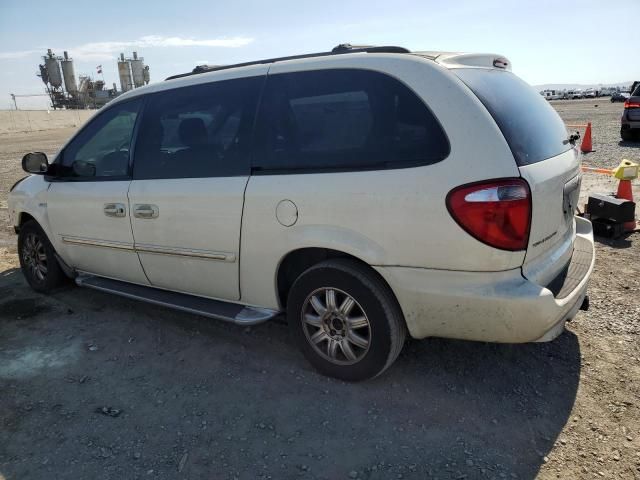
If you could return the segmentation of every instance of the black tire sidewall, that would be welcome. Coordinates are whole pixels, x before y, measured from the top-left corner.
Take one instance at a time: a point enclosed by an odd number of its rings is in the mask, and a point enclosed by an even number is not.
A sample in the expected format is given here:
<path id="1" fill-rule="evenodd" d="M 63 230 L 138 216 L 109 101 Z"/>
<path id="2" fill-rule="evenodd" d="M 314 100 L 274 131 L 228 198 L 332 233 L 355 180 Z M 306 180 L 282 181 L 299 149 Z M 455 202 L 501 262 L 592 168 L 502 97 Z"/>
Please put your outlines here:
<path id="1" fill-rule="evenodd" d="M 287 317 L 290 331 L 295 341 L 308 361 L 318 370 L 325 375 L 349 381 L 359 381 L 374 377 L 386 367 L 392 347 L 391 340 L 391 331 L 384 303 L 384 292 L 378 291 L 377 287 L 368 285 L 348 271 L 329 266 L 313 268 L 302 274 L 296 281 L 290 290 L 287 308 Z M 307 339 L 301 319 L 301 311 L 305 300 L 310 293 L 322 287 L 332 287 L 346 292 L 358 302 L 365 312 L 370 322 L 370 344 L 369 349 L 363 358 L 353 365 L 336 365 L 325 359 L 316 352 Z"/>
<path id="2" fill-rule="evenodd" d="M 31 287 L 38 292 L 46 293 L 58 286 L 61 282 L 62 278 L 59 266 L 55 257 L 55 251 L 41 227 L 32 220 L 21 227 L 18 239 L 18 253 L 20 265 L 24 276 Z M 30 234 L 34 234 L 38 236 L 43 243 L 47 260 L 47 274 L 42 281 L 34 277 L 31 273 L 29 269 L 24 263 L 22 250 L 25 239 Z"/>
<path id="3" fill-rule="evenodd" d="M 640 139 L 640 130 L 635 131 L 633 130 L 627 129 L 629 130 L 621 130 L 620 134 L 623 141 L 630 142 L 639 141 Z"/>

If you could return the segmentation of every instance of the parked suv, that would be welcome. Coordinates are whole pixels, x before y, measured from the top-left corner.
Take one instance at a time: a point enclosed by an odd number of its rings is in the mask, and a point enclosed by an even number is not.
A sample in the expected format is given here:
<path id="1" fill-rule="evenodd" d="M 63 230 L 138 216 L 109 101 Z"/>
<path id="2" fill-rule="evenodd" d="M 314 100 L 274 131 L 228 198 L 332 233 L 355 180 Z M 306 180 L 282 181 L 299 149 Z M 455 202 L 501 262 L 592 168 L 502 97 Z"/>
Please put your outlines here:
<path id="1" fill-rule="evenodd" d="M 611 103 L 620 102 L 624 102 L 629 98 L 629 94 L 624 92 L 613 92 L 610 99 Z"/>
<path id="2" fill-rule="evenodd" d="M 640 82 L 634 82 L 631 92 L 631 96 L 624 102 L 624 110 L 621 119 L 621 138 L 625 141 L 640 140 Z"/>
<path id="3" fill-rule="evenodd" d="M 204 68 L 126 93 L 103 108 L 62 149 L 50 165 L 42 152 L 25 155 L 22 167 L 35 174 L 16 184 L 9 195 L 9 209 L 18 237 L 20 262 L 26 279 L 35 290 L 48 293 L 69 275 L 80 285 L 247 325 L 265 321 L 285 311 L 294 341 L 319 372 L 347 380 L 360 380 L 379 375 L 395 361 L 408 334 L 417 339 L 433 336 L 493 342 L 529 342 L 553 340 L 586 301 L 587 282 L 595 263 L 591 223 L 574 215 L 581 181 L 579 154 L 560 117 L 536 91 L 512 73 L 509 60 L 495 55 L 413 52 L 397 47 L 340 47 L 326 53 L 274 59 L 233 66 Z"/>

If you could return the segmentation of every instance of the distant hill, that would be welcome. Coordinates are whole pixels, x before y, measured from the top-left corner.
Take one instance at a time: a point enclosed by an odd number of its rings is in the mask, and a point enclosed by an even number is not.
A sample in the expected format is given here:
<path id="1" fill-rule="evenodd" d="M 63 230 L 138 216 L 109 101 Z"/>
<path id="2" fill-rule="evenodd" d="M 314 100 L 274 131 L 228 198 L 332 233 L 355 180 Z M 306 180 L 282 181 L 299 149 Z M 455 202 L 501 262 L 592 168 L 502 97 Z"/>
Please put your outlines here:
<path id="1" fill-rule="evenodd" d="M 568 90 L 593 88 L 606 87 L 615 87 L 619 86 L 623 89 L 628 89 L 633 83 L 633 81 L 622 82 L 605 84 L 551 84 L 533 85 L 538 91 L 547 89 L 552 90 Z"/>

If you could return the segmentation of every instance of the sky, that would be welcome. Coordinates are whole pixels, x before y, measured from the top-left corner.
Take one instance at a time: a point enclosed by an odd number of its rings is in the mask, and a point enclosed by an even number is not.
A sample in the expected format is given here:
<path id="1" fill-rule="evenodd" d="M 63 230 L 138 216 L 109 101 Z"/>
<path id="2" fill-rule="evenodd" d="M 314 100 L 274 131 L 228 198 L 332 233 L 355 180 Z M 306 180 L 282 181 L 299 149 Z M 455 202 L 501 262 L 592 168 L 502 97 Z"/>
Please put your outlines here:
<path id="1" fill-rule="evenodd" d="M 616 0 L 613 4 L 600 0 L 456 0 L 332 1 L 271 0 L 267 2 L 198 0 L 109 1 L 101 3 L 69 0 L 62 2 L 0 0 L 0 109 L 14 108 L 9 94 L 43 94 L 44 83 L 35 75 L 48 47 L 61 56 L 65 49 L 74 60 L 76 75 L 87 74 L 97 79 L 96 66 L 102 65 L 106 84 L 118 83 L 117 57 L 121 51 L 129 58 L 135 49 L 149 67 L 152 82 L 161 81 L 168 76 L 189 71 L 197 64 L 227 64 L 272 57 L 330 50 L 333 46 L 342 43 L 404 46 L 411 50 L 432 50 L 498 53 L 510 59 L 515 73 L 533 85 L 552 83 L 602 84 L 627 82 L 640 79 L 640 56 L 636 50 L 640 0 Z M 18 108 L 47 108 L 47 97 L 18 98 Z"/>

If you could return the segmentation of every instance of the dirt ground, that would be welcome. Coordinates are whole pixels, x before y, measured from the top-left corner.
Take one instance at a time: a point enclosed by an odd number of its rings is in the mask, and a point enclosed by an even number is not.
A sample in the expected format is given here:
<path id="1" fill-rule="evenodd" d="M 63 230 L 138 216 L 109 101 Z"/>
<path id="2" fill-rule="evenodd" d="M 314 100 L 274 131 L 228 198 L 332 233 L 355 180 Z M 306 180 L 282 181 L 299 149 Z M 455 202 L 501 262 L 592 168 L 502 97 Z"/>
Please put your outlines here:
<path id="1" fill-rule="evenodd" d="M 580 313 L 557 340 L 546 344 L 502 345 L 434 339 L 409 341 L 395 365 L 379 379 L 361 384 L 346 384 L 316 374 L 293 347 L 281 320 L 248 329 L 71 286 L 47 297 L 28 289 L 17 266 L 15 240 L 7 227 L 6 193 L 23 174 L 18 164 L 23 153 L 34 149 L 53 154 L 73 130 L 60 130 L 0 136 L 0 479 L 31 479 L 216 478 L 337 479 L 615 478 L 640 479 L 640 233 L 616 241 L 598 240 L 596 268 L 590 286 L 591 309 Z M 595 151 L 583 160 L 589 166 L 615 166 L 623 157 L 640 163 L 640 144 L 620 143 L 618 134 L 621 105 L 602 99 L 553 103 L 567 122 L 592 120 Z M 582 192 L 614 190 L 616 184 L 606 177 L 587 174 Z"/>

